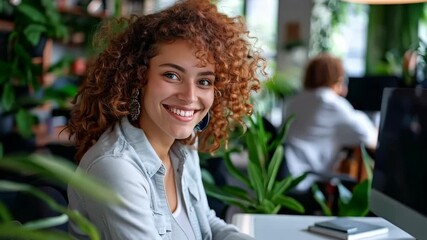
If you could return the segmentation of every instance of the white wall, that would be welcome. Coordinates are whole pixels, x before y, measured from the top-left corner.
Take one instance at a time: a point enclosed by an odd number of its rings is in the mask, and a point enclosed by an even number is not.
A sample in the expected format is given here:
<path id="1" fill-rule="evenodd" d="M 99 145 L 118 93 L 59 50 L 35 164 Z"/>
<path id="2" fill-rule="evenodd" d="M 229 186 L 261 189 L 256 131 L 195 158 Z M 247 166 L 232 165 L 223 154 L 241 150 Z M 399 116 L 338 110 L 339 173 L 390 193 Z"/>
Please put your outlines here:
<path id="1" fill-rule="evenodd" d="M 294 71 L 296 68 L 301 70 L 302 69 L 307 59 L 307 52 L 310 35 L 310 18 L 313 5 L 313 0 L 279 0 L 278 40 L 278 44 L 277 49 L 278 49 L 277 56 L 278 70 L 285 72 Z M 299 48 L 292 51 L 286 51 L 283 46 L 287 38 L 286 29 L 287 24 L 294 22 L 299 23 L 299 33 L 300 39 L 304 42 L 305 48 Z"/>

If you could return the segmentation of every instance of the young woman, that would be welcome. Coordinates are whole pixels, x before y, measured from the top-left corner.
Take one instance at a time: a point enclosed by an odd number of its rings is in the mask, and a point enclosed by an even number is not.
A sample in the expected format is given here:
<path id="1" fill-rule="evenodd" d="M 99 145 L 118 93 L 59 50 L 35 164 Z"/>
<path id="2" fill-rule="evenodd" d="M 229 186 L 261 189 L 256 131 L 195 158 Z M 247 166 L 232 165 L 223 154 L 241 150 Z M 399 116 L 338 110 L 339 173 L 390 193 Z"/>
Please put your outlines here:
<path id="1" fill-rule="evenodd" d="M 77 158 L 79 169 L 100 180 L 119 194 L 124 201 L 124 205 L 116 206 L 102 205 L 69 188 L 69 208 L 78 210 L 92 221 L 100 231 L 103 239 L 251 239 L 215 216 L 214 211 L 209 208 L 201 179 L 197 149 L 213 153 L 228 137 L 228 130 L 235 124 L 243 124 L 242 118 L 252 112 L 252 107 L 249 103 L 250 92 L 259 89 L 259 78 L 265 76 L 265 60 L 250 43 L 247 29 L 240 18 L 231 18 L 218 12 L 215 6 L 204 0 L 190 0 L 179 2 L 167 9 L 160 12 L 119 22 L 125 29 L 118 33 L 115 27 L 107 26 L 97 35 L 105 49 L 100 54 L 89 70 L 88 76 L 77 96 L 68 129 L 78 148 Z M 77 239 L 85 239 L 84 235 L 70 222 L 70 231 Z"/>

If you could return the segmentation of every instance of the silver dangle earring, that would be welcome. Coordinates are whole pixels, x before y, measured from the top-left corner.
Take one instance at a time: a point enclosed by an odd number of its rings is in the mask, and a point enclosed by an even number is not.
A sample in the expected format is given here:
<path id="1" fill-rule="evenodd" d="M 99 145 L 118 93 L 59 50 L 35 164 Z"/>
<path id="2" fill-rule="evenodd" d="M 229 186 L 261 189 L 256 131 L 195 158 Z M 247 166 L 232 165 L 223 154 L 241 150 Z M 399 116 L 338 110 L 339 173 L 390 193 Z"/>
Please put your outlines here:
<path id="1" fill-rule="evenodd" d="M 136 121 L 138 118 L 140 114 L 140 109 L 141 107 L 139 101 L 139 91 L 138 89 L 132 94 L 131 99 L 129 105 L 129 109 L 131 121 Z"/>
<path id="2" fill-rule="evenodd" d="M 210 113 L 208 112 L 202 120 L 196 125 L 194 129 L 198 132 L 202 132 L 203 131 L 208 127 L 210 120 Z"/>

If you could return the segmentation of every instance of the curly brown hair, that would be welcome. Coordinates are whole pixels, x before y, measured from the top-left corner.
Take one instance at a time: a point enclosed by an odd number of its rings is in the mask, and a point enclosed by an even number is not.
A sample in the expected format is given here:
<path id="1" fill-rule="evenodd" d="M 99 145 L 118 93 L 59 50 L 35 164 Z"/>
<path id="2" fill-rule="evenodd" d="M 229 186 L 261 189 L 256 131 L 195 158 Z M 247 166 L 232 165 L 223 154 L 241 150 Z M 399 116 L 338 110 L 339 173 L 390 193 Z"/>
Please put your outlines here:
<path id="1" fill-rule="evenodd" d="M 197 49 L 196 56 L 201 61 L 206 63 L 208 56 L 213 56 L 215 67 L 215 100 L 210 110 L 211 118 L 209 126 L 205 131 L 197 133 L 184 140 L 179 140 L 187 144 L 193 144 L 197 137 L 199 141 L 199 150 L 212 153 L 219 148 L 228 137 L 230 128 L 237 122 L 243 124 L 243 117 L 249 115 L 253 111 L 250 101 L 250 91 L 257 91 L 260 87 L 260 78 L 266 76 L 266 62 L 259 50 L 252 45 L 248 30 L 240 17 L 232 18 L 218 12 L 217 7 L 206 0 L 188 0 L 179 2 L 163 11 L 143 16 L 133 16 L 104 24 L 97 33 L 95 39 L 103 50 L 89 68 L 88 74 L 73 102 L 75 104 L 67 128 L 78 149 L 76 157 L 78 162 L 83 155 L 98 139 L 102 133 L 113 126 L 122 118 L 129 115 L 129 104 L 133 90 L 143 88 L 147 82 L 147 71 L 150 59 L 156 56 L 159 44 L 172 42 L 179 39 L 184 39 Z"/>
<path id="2" fill-rule="evenodd" d="M 321 53 L 311 59 L 308 63 L 306 67 L 303 85 L 305 89 L 313 89 L 321 87 L 331 87 L 342 79 L 344 78 L 345 72 L 342 62 L 339 58 L 333 56 L 327 53 Z"/>

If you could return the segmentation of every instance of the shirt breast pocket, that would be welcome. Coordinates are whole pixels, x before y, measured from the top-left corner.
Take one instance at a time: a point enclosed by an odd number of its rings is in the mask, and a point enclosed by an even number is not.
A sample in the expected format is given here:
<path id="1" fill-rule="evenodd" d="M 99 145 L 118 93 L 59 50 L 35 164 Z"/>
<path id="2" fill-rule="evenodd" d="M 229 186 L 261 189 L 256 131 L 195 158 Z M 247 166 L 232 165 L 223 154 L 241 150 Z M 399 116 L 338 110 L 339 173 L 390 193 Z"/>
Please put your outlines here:
<path id="1" fill-rule="evenodd" d="M 188 178 L 187 180 L 186 178 L 187 184 L 187 188 L 192 202 L 198 202 L 200 199 L 200 193 L 198 189 L 198 187 L 196 183 L 192 178 Z"/>

